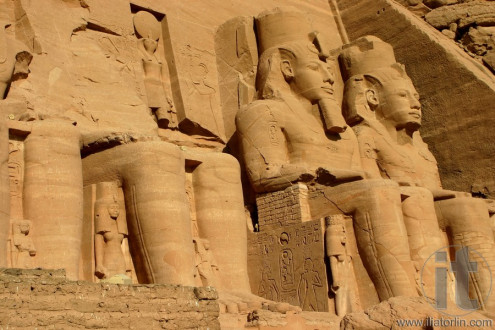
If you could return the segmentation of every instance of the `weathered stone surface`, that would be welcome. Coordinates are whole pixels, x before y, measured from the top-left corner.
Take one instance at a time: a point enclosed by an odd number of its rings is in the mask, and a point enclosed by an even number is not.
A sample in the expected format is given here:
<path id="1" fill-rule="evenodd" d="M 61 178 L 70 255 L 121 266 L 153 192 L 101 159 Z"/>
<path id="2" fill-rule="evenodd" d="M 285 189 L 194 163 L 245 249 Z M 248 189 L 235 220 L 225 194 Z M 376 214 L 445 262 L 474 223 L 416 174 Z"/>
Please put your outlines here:
<path id="1" fill-rule="evenodd" d="M 0 294 L 1 300 L 0 325 L 4 327 L 27 328 L 44 327 L 67 328 L 88 328 L 97 329 L 101 328 L 120 329 L 148 326 L 169 329 L 195 329 L 200 328 L 221 329 L 218 319 L 219 313 L 216 292 L 210 288 L 207 294 L 198 294 L 196 288 L 160 285 L 133 285 L 97 284 L 86 282 L 72 282 L 65 279 L 65 273 L 60 270 L 38 270 L 0 269 Z"/>
<path id="2" fill-rule="evenodd" d="M 477 2 L 471 2 L 441 7 L 432 11 L 425 16 L 426 21 L 436 28 L 440 29 L 448 27 L 452 23 L 458 23 L 460 28 L 465 28 L 475 23 L 481 26 L 486 26 L 495 25 L 495 3 L 488 1 L 479 1 Z"/>
<path id="3" fill-rule="evenodd" d="M 433 323 L 442 319 L 450 323 L 443 323 L 448 327 L 468 327 L 469 321 L 474 320 L 478 324 L 477 328 L 484 329 L 490 329 L 492 325 L 492 320 L 488 319 L 477 313 L 470 314 L 466 317 L 460 318 L 455 318 L 442 314 L 425 301 L 420 298 L 395 297 L 385 302 L 383 302 L 362 312 L 349 314 L 341 320 L 340 328 L 345 330 L 372 329 L 396 329 L 404 327 L 410 328 L 401 322 L 406 321 L 418 321 L 421 323 L 412 325 L 414 328 L 421 329 L 432 327 L 439 327 L 442 325 Z"/>

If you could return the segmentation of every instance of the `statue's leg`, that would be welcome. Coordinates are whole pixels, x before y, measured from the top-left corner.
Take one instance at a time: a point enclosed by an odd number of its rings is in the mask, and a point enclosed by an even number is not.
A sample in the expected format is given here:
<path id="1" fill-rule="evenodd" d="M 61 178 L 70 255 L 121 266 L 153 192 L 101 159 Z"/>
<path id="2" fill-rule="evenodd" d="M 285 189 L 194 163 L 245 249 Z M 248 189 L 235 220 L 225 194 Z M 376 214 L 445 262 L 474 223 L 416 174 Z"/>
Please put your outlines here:
<path id="1" fill-rule="evenodd" d="M 407 233 L 403 220 L 400 194 L 396 183 L 386 180 L 362 180 L 329 188 L 325 192 L 325 197 L 329 199 L 345 213 L 353 216 L 354 226 L 359 252 L 382 301 L 394 296 L 416 296 L 414 278 L 415 270 L 410 255 Z"/>
<path id="2" fill-rule="evenodd" d="M 32 233 L 34 244 L 37 250 L 36 259 L 37 265 L 46 268 L 65 268 L 69 279 L 78 279 L 82 234 L 83 202 L 82 166 L 81 161 L 78 129 L 69 123 L 60 121 L 41 121 L 33 123 L 32 131 L 25 141 L 25 172 L 23 196 L 24 217 L 33 223 Z"/>
<path id="3" fill-rule="evenodd" d="M 0 118 L 0 267 L 7 267 L 7 260 L 8 256 L 7 254 L 8 234 L 10 231 L 10 195 L 9 178 L 8 167 L 9 149 L 8 145 L 9 141 L 8 129 L 4 120 Z"/>
<path id="4" fill-rule="evenodd" d="M 247 231 L 239 164 L 237 160 L 228 154 L 214 154 L 204 160 L 193 172 L 193 180 L 199 236 L 209 240 L 212 252 L 218 264 L 221 284 L 221 289 L 232 291 L 250 293 L 250 288 L 247 267 Z"/>
<path id="5" fill-rule="evenodd" d="M 179 148 L 174 145 L 164 142 L 144 142 L 123 145 L 86 157 L 83 161 L 85 172 L 85 184 L 120 179 L 123 184 L 129 230 L 129 242 L 139 281 L 143 283 L 152 283 L 194 285 L 194 253 L 188 204 L 185 189 L 185 169 L 184 160 Z"/>
<path id="6" fill-rule="evenodd" d="M 402 208 L 404 220 L 406 226 L 411 254 L 411 257 L 415 264 L 418 277 L 421 276 L 420 280 L 423 284 L 423 292 L 429 297 L 434 298 L 435 294 L 435 263 L 429 263 L 425 264 L 428 259 L 436 251 L 444 247 L 445 245 L 435 211 L 433 196 L 429 190 L 425 188 L 415 187 L 400 187 L 402 198 Z"/>
<path id="7" fill-rule="evenodd" d="M 469 254 L 470 261 L 475 261 L 477 265 L 477 271 L 473 273 L 476 283 L 475 287 L 471 286 L 470 290 L 476 290 L 479 302 L 483 302 L 485 309 L 491 313 L 495 313 L 495 296 L 492 292 L 492 283 L 495 279 L 495 244 L 491 229 L 489 215 L 487 205 L 484 200 L 466 197 L 443 200 L 435 202 L 438 217 L 445 220 L 451 232 L 453 244 L 466 246 L 477 251 Z"/>

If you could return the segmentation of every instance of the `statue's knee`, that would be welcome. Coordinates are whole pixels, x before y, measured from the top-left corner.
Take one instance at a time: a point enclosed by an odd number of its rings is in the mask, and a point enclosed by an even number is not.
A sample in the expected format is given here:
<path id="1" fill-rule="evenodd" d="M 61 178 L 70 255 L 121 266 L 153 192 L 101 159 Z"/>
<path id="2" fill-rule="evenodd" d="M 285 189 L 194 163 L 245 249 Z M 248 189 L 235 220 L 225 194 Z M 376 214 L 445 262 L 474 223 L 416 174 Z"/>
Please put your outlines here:
<path id="1" fill-rule="evenodd" d="M 219 181 L 232 184 L 241 184 L 240 177 L 240 166 L 236 158 L 228 154 L 222 154 L 213 154 L 207 158 L 198 166 L 194 172 L 198 180 L 204 183 L 209 182 L 214 182 L 218 183 Z"/>

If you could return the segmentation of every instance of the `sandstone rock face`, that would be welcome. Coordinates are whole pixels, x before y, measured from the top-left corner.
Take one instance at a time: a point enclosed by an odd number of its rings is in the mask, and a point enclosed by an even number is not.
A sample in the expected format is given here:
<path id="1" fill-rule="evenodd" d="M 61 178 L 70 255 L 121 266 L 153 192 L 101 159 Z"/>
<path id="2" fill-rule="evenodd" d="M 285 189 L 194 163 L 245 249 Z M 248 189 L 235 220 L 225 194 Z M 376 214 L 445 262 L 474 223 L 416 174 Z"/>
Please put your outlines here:
<path id="1" fill-rule="evenodd" d="M 495 68 L 493 2 L 442 0 L 383 0 L 247 1 L 70 0 L 60 1 L 0 0 L 0 267 L 0 294 L 5 299 L 0 318 L 1 327 L 80 327 L 247 328 L 272 329 L 393 328 L 402 317 L 420 320 L 441 316 L 436 309 L 460 307 L 495 316 L 495 295 L 490 295 L 491 280 L 495 274 L 494 207 L 494 122 L 495 78 L 488 68 Z"/>

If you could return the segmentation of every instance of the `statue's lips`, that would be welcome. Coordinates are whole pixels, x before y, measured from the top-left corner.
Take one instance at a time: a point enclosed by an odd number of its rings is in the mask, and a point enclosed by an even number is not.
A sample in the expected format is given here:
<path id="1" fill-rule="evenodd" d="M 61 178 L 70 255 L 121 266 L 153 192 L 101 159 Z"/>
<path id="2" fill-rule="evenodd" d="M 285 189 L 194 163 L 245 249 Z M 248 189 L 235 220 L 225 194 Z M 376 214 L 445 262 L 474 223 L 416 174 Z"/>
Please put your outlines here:
<path id="1" fill-rule="evenodd" d="M 331 87 L 327 86 L 323 86 L 320 88 L 329 94 L 333 95 L 334 93 L 334 89 Z"/>
<path id="2" fill-rule="evenodd" d="M 417 119 L 421 119 L 421 113 L 416 111 L 412 112 L 409 112 L 409 116 L 410 115 L 415 118 Z"/>

